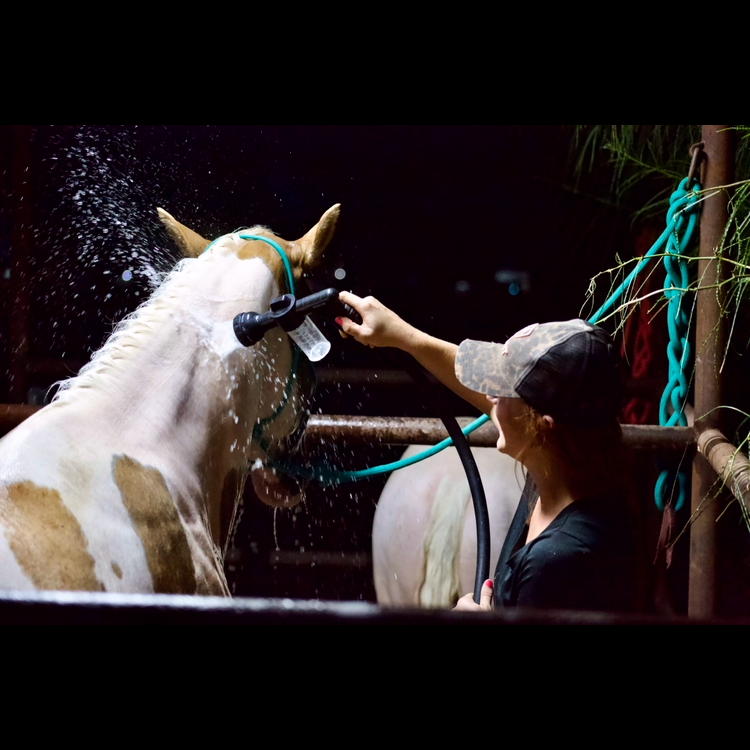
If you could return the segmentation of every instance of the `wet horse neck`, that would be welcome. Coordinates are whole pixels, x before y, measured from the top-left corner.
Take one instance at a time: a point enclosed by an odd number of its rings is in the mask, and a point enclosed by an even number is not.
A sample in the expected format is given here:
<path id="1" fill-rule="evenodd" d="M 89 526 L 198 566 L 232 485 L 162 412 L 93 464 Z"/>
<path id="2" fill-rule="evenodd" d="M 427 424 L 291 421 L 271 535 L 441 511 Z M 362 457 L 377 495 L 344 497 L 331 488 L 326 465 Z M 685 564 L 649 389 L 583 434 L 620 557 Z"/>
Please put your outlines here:
<path id="1" fill-rule="evenodd" d="M 254 349 L 246 349 L 237 342 L 232 329 L 233 317 L 248 307 L 263 311 L 278 288 L 266 266 L 259 260 L 208 262 L 198 259 L 192 269 L 169 280 L 174 287 L 159 294 L 91 363 L 96 374 L 82 378 L 81 388 L 89 387 L 85 398 L 76 399 L 72 388 L 67 400 L 100 421 L 100 429 L 116 439 L 123 453 L 136 447 L 140 456 L 179 475 L 199 493 L 213 495 L 229 470 L 247 461 L 264 377 L 258 377 L 264 366 Z"/>
<path id="2" fill-rule="evenodd" d="M 134 354 L 130 368 L 114 377 L 101 391 L 98 398 L 107 400 L 108 420 L 112 429 L 126 442 L 136 440 L 143 450 L 159 455 L 164 460 L 172 459 L 183 467 L 200 467 L 214 454 L 230 447 L 232 435 L 235 442 L 242 438 L 238 415 L 246 416 L 242 426 L 251 431 L 257 408 L 257 399 L 244 384 L 251 373 L 255 352 L 234 351 L 234 345 L 226 340 L 231 332 L 231 324 L 206 325 L 178 316 L 165 322 L 147 349 Z M 228 351 L 218 351 L 223 338 Z M 92 398 L 91 409 L 97 406 Z"/>

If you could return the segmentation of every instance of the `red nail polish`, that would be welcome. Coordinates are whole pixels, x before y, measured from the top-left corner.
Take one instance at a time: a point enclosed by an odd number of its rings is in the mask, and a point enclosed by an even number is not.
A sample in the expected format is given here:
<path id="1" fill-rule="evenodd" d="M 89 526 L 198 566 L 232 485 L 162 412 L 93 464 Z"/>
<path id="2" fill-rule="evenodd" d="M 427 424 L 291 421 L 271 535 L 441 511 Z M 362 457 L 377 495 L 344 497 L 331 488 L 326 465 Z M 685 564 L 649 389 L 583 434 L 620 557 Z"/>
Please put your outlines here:
<path id="1" fill-rule="evenodd" d="M 335 321 L 340 327 L 342 324 L 342 318 L 337 317 L 336 319 L 335 317 Z"/>
<path id="2" fill-rule="evenodd" d="M 488 579 L 485 583 L 486 586 L 491 589 L 493 588 L 493 584 L 492 580 Z"/>

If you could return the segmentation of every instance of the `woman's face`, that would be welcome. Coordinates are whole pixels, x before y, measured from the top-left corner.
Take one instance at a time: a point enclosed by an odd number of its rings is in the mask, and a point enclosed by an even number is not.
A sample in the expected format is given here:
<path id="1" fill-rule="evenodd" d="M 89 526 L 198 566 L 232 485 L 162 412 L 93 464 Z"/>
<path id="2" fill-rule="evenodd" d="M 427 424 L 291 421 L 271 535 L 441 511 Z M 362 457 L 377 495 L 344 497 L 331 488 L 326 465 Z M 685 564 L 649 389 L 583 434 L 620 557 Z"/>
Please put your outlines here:
<path id="1" fill-rule="evenodd" d="M 529 444 L 529 437 L 527 419 L 527 410 L 523 401 L 517 398 L 486 396 L 493 406 L 490 416 L 499 433 L 497 444 L 497 450 L 514 458 Z"/>

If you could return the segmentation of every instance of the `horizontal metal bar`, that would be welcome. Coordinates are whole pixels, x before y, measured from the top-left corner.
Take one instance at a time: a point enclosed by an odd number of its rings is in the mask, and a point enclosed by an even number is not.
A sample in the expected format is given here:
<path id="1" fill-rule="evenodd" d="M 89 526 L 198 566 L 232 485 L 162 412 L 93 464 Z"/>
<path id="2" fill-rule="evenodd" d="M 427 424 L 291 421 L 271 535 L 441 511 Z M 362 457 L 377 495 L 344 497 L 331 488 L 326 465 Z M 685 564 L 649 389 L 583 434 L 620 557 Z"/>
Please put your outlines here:
<path id="1" fill-rule="evenodd" d="M 432 418 L 374 417 L 334 415 L 312 415 L 308 422 L 305 437 L 306 447 L 312 448 L 324 441 L 343 442 L 350 445 L 358 445 L 376 443 L 399 445 L 435 445 L 448 437 L 447 433 L 441 421 Z M 622 425 L 624 444 L 632 449 L 665 452 L 694 450 L 694 436 L 692 428 L 631 425 Z M 9 431 L 41 408 L 36 406 L 0 404 L 0 436 Z M 469 444 L 480 447 L 495 447 L 498 437 L 496 429 L 491 423 L 487 423 L 469 435 Z M 474 418 L 457 418 L 462 428 L 472 422 Z"/>
<path id="2" fill-rule="evenodd" d="M 651 616 L 547 610 L 506 609 L 483 613 L 464 613 L 445 610 L 425 610 L 384 608 L 371 603 L 358 601 L 339 602 L 314 600 L 227 598 L 174 595 L 139 595 L 75 592 L 15 592 L 1 591 L 0 596 L 0 624 L 80 624 L 155 625 L 239 624 L 272 625 L 383 625 L 406 624 L 441 625 L 483 625 L 488 626 L 534 624 L 618 625 L 627 624 L 697 625 L 702 621 L 673 616 Z M 750 624 L 750 618 L 731 620 L 712 620 L 705 623 Z"/>
<path id="3" fill-rule="evenodd" d="M 411 444 L 430 445 L 437 444 L 448 437 L 445 427 L 439 419 L 427 418 L 379 417 L 331 415 L 310 415 L 305 432 L 305 442 L 312 447 L 322 441 L 344 442 L 349 445 L 371 444 L 375 442 L 396 445 L 407 445 Z M 469 436 L 470 444 L 480 446 L 495 445 L 498 438 L 497 429 L 488 422 Z M 470 418 L 458 418 L 459 425 L 463 428 L 474 420 Z"/>
<path id="4" fill-rule="evenodd" d="M 317 385 L 334 386 L 346 385 L 353 386 L 365 386 L 369 388 L 375 386 L 406 387 L 418 387 L 407 373 L 399 369 L 380 369 L 348 368 L 319 366 L 314 368 Z"/>
<path id="5" fill-rule="evenodd" d="M 4 435 L 41 408 L 40 406 L 20 405 L 12 404 L 0 404 L 0 436 Z"/>
<path id="6" fill-rule="evenodd" d="M 324 440 L 356 445 L 376 442 L 397 445 L 434 445 L 447 438 L 447 432 L 439 419 L 421 418 L 340 416 L 342 415 L 312 415 L 308 422 L 305 439 L 308 446 L 312 447 Z M 623 441 L 631 449 L 664 452 L 694 450 L 694 434 L 691 427 L 668 427 L 632 425 L 623 425 Z M 495 447 L 498 437 L 497 429 L 491 423 L 487 423 L 468 436 L 470 444 L 479 447 Z M 473 418 L 457 418 L 461 428 L 475 420 Z"/>
<path id="7" fill-rule="evenodd" d="M 348 553 L 333 551 L 311 551 L 289 550 L 275 550 L 270 553 L 269 562 L 273 565 L 306 566 L 340 567 L 349 568 L 365 568 L 372 564 L 371 556 L 364 553 Z"/>
<path id="8" fill-rule="evenodd" d="M 707 429 L 699 434 L 697 442 L 698 450 L 707 460 L 735 497 L 744 507 L 746 516 L 750 516 L 750 460 L 726 439 L 720 431 L 715 429 Z"/>
<path id="9" fill-rule="evenodd" d="M 314 365 L 315 376 L 318 386 L 339 386 L 362 387 L 370 389 L 381 387 L 398 388 L 409 388 L 418 389 L 417 385 L 408 373 L 397 368 L 386 369 L 333 367 L 325 365 Z M 648 395 L 663 390 L 664 386 L 663 380 L 658 378 L 641 378 L 635 379 L 625 379 L 624 385 L 626 393 L 631 396 L 642 395 Z"/>

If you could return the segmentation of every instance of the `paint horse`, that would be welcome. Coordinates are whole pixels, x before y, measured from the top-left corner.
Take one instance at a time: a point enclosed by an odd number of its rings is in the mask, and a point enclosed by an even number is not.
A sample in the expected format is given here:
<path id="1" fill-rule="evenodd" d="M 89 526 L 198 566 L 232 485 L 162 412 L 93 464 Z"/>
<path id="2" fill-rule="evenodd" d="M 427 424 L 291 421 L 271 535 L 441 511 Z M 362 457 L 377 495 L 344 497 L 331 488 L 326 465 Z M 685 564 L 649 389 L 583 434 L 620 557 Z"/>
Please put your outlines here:
<path id="1" fill-rule="evenodd" d="M 240 233 L 268 237 L 283 247 L 296 280 L 318 261 L 332 234 L 340 211 L 338 204 L 327 211 L 316 226 L 296 242 L 287 242 L 261 227 L 225 236 L 211 244 L 160 209 L 159 216 L 186 256 L 147 302 L 121 324 L 78 376 L 65 383 L 54 401 L 0 440 L 0 588 L 229 595 L 222 559 L 250 465 L 256 463 L 252 481 L 260 498 L 291 505 L 297 500 L 277 484 L 271 487 L 273 472 L 263 466 L 264 450 L 279 449 L 298 430 L 303 413 L 301 376 L 292 371 L 293 353 L 286 335 L 279 328 L 269 332 L 257 345 L 246 349 L 235 338 L 231 322 L 239 312 L 268 310 L 270 300 L 287 290 L 286 272 L 280 254 L 265 241 L 240 239 Z"/>
<path id="2" fill-rule="evenodd" d="M 434 456 L 395 472 L 389 477 L 378 502 L 374 519 L 372 540 L 374 579 L 378 603 L 388 606 L 449 608 L 454 606 L 458 598 L 474 589 L 477 549 L 475 515 L 469 487 L 462 464 L 455 449 L 451 447 Z M 521 467 L 514 460 L 492 448 L 475 448 L 471 449 L 478 466 L 486 494 L 490 522 L 491 544 L 490 576 L 494 574 L 501 547 L 520 498 L 524 481 Z M 404 454 L 405 459 L 420 452 L 427 446 L 410 446 Z"/>

